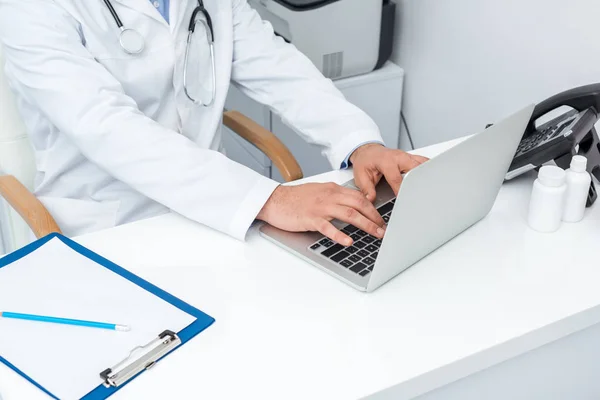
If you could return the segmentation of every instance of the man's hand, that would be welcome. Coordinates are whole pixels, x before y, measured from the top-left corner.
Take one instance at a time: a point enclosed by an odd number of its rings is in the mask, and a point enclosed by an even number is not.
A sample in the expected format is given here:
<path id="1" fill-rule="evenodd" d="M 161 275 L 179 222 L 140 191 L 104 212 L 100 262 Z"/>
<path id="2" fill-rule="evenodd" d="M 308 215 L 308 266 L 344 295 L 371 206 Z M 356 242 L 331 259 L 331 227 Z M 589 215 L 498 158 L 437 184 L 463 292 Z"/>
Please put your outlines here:
<path id="1" fill-rule="evenodd" d="M 385 222 L 372 204 L 358 191 L 342 187 L 333 183 L 324 184 L 306 184 L 295 186 L 279 186 L 274 192 L 256 218 L 280 229 L 293 232 L 316 231 L 345 246 L 350 246 L 353 242 L 351 238 L 337 229 L 331 222 L 334 218 L 351 224 L 378 238 L 382 238 L 385 230 Z"/>
<path id="2" fill-rule="evenodd" d="M 370 201 L 375 201 L 376 197 L 376 186 L 384 176 L 396 195 L 397 195 L 403 179 L 402 174 L 407 172 L 428 160 L 424 157 L 410 154 L 400 150 L 389 149 L 379 144 L 367 144 L 355 150 L 350 159 L 354 169 L 354 176 L 356 184 Z"/>

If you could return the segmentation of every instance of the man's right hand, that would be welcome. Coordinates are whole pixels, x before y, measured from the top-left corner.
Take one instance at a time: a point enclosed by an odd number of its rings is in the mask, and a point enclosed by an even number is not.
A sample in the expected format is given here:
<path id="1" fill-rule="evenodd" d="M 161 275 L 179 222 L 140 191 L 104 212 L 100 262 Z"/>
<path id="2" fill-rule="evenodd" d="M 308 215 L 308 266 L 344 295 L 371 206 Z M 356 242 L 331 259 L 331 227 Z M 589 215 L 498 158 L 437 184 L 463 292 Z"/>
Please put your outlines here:
<path id="1" fill-rule="evenodd" d="M 336 219 L 351 224 L 378 238 L 382 238 L 385 231 L 385 222 L 373 205 L 361 192 L 343 187 L 333 183 L 311 183 L 295 186 L 279 186 L 273 193 L 256 218 L 280 229 L 293 232 L 318 231 L 332 240 L 345 246 L 350 246 L 353 242 L 351 238 L 337 229 L 330 221 Z"/>

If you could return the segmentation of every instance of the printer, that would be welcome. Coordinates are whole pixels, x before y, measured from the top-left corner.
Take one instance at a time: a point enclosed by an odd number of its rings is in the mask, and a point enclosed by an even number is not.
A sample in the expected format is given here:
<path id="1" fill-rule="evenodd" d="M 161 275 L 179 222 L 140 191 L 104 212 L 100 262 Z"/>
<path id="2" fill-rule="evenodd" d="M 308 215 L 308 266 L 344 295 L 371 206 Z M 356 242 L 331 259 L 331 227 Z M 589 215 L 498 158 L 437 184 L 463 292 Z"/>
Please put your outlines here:
<path id="1" fill-rule="evenodd" d="M 326 77 L 336 79 L 368 73 L 383 66 L 392 54 L 396 4 L 390 0 L 249 0 L 250 5 L 258 12 L 263 19 L 270 22 L 273 26 L 275 33 L 294 45 L 309 58 Z"/>

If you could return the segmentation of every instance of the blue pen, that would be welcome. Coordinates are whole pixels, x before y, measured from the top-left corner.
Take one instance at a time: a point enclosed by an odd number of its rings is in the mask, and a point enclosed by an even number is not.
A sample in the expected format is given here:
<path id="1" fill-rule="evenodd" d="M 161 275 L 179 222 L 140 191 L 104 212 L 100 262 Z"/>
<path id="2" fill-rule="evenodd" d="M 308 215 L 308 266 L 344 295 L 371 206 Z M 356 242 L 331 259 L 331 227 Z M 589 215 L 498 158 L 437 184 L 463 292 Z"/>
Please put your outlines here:
<path id="1" fill-rule="evenodd" d="M 97 322 L 78 320 L 35 315 L 6 312 L 0 312 L 0 317 L 5 318 L 17 319 L 33 321 L 52 323 L 71 325 L 112 330 L 121 331 L 125 332 L 130 331 L 130 327 L 125 325 L 113 324 Z"/>

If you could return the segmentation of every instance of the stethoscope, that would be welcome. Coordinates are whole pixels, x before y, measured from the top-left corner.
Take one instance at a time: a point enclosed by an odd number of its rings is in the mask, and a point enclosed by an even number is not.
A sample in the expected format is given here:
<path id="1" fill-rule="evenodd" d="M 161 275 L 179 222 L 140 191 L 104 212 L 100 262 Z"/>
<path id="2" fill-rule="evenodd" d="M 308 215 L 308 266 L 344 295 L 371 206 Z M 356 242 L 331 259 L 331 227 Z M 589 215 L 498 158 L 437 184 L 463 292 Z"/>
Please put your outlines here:
<path id="1" fill-rule="evenodd" d="M 202 0 L 198 0 L 198 6 L 193 11 L 189 25 L 188 34 L 184 62 L 183 88 L 186 95 L 194 104 L 210 107 L 214 103 L 216 96 L 216 71 L 214 51 L 214 32 L 211 18 L 208 12 L 205 8 Z M 209 103 L 204 103 L 192 97 L 188 89 L 188 62 L 192 38 L 195 31 L 197 22 L 201 23 L 205 29 L 208 44 L 210 50 L 212 74 L 212 95 Z M 120 45 L 124 52 L 130 55 L 137 55 L 143 52 L 145 48 L 145 41 L 143 36 L 137 31 L 131 28 L 126 28 L 119 17 L 110 0 L 103 0 L 109 10 L 121 32 L 119 38 Z M 204 18 L 199 18 L 200 13 Z"/>

